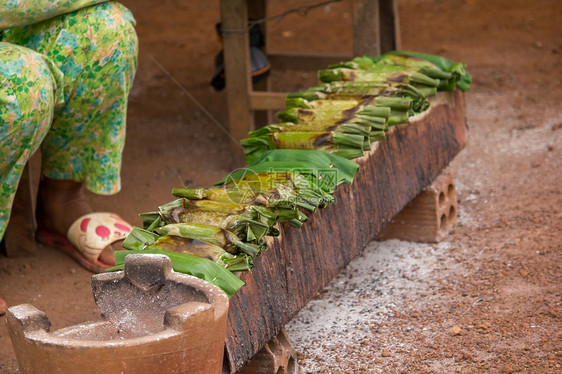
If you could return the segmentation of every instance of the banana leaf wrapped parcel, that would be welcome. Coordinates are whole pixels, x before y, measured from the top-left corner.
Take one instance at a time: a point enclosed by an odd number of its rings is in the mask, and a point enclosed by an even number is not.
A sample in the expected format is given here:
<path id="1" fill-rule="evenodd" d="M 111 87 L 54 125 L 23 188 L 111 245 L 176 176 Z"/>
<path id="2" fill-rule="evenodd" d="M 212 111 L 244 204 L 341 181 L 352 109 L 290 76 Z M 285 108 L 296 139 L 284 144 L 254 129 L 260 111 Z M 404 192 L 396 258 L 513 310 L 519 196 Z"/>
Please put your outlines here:
<path id="1" fill-rule="evenodd" d="M 230 298 L 244 283 L 238 278 L 239 272 L 252 270 L 255 260 L 267 247 L 266 237 L 277 237 L 283 225 L 301 228 L 312 214 L 335 203 L 334 193 L 340 184 L 352 184 L 360 166 L 352 160 L 361 157 L 376 146 L 375 142 L 384 141 L 394 126 L 409 124 L 411 117 L 430 109 L 431 98 L 439 92 L 459 89 L 464 92 L 469 89 L 472 79 L 463 62 L 455 63 L 443 57 L 408 51 L 393 51 L 380 56 L 361 56 L 329 66 L 318 72 L 319 83 L 313 87 L 286 95 L 285 109 L 276 113 L 279 121 L 251 131 L 241 142 L 248 165 L 229 174 L 212 186 L 173 188 L 172 193 L 175 199 L 150 212 L 141 213 L 142 227 L 135 227 L 121 245 L 127 250 L 115 252 L 116 265 L 110 271 L 123 269 L 125 255 L 132 253 L 156 253 L 168 256 L 175 271 L 193 275 L 219 286 Z"/>

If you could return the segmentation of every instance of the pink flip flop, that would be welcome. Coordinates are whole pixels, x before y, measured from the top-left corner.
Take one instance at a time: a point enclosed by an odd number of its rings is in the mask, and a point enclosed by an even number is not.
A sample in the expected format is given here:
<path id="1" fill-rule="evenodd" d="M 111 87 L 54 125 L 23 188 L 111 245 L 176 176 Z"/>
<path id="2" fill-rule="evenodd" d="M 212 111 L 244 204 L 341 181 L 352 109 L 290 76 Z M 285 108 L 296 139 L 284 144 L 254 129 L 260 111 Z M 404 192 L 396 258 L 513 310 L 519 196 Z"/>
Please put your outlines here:
<path id="1" fill-rule="evenodd" d="M 88 214 L 79 218 L 70 227 L 66 237 L 52 233 L 41 227 L 39 227 L 36 233 L 36 240 L 40 243 L 54 247 L 68 254 L 84 267 L 92 272 L 99 273 L 104 271 L 113 265 L 105 263 L 98 260 L 102 250 L 112 243 L 124 239 L 133 227 L 116 214 L 103 212 L 97 212 Z"/>
<path id="2" fill-rule="evenodd" d="M 7 310 L 7 306 L 6 302 L 2 299 L 0 299 L 0 316 L 4 314 L 5 314 L 6 310 Z"/>

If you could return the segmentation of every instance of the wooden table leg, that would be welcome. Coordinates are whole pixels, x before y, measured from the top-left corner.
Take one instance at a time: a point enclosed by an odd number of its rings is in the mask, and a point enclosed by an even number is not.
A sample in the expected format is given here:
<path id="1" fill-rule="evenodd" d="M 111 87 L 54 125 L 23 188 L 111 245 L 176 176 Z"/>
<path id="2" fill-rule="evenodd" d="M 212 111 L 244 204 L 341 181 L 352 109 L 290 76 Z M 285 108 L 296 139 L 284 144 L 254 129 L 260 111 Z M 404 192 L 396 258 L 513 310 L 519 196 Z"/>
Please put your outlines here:
<path id="1" fill-rule="evenodd" d="M 380 50 L 381 54 L 394 50 L 401 50 L 401 38 L 398 7 L 398 0 L 379 0 L 379 14 Z"/>
<path id="2" fill-rule="evenodd" d="M 354 45 L 353 52 L 354 56 L 369 55 L 377 56 L 386 52 L 400 48 L 400 38 L 398 16 L 398 6 L 396 0 L 354 0 L 353 5 L 353 29 Z"/>
<path id="3" fill-rule="evenodd" d="M 232 136 L 232 151 L 235 162 L 240 166 L 244 165 L 243 148 L 238 144 L 240 140 L 247 137 L 249 131 L 254 128 L 254 119 L 250 104 L 251 82 L 249 46 L 247 0 L 221 0 L 220 5 L 222 28 L 222 39 L 224 51 L 226 92 L 229 131 Z"/>

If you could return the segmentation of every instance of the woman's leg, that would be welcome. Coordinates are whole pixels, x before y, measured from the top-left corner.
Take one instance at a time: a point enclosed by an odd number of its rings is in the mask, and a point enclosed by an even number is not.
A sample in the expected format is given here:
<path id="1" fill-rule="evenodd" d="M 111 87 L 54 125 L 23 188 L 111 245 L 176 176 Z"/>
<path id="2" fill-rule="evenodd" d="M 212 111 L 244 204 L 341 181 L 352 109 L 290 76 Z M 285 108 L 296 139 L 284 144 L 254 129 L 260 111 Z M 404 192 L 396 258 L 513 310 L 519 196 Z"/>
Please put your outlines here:
<path id="1" fill-rule="evenodd" d="M 93 6 L 32 25 L 5 31 L 4 40 L 30 48 L 50 58 L 64 74 L 64 90 L 65 106 L 56 111 L 52 126 L 41 147 L 43 159 L 43 175 L 53 179 L 72 180 L 83 183 L 90 191 L 100 194 L 113 194 L 120 190 L 121 157 L 124 144 L 127 101 L 137 64 L 137 39 L 132 15 L 126 8 L 114 1 Z"/>
<path id="2" fill-rule="evenodd" d="M 137 64 L 137 39 L 134 27 L 134 19 L 126 8 L 114 1 L 89 7 L 33 25 L 5 31 L 4 40 L 31 48 L 51 58 L 64 74 L 64 106 L 56 110 L 51 128 L 41 146 L 43 179 L 39 187 L 37 214 L 38 222 L 44 228 L 56 234 L 65 235 L 72 222 L 81 216 L 92 211 L 83 194 L 83 186 L 97 194 L 113 194 L 120 190 L 120 173 L 122 153 L 124 144 L 127 101 Z M 113 251 L 109 248 L 100 257 L 101 261 L 110 265 L 113 261 Z"/>
<path id="3" fill-rule="evenodd" d="M 56 103 L 62 103 L 62 74 L 48 58 L 29 49 L 12 44 L 0 42 L 0 240 L 3 236 L 10 216 L 12 204 L 23 169 L 28 160 L 39 146 L 50 128 Z"/>

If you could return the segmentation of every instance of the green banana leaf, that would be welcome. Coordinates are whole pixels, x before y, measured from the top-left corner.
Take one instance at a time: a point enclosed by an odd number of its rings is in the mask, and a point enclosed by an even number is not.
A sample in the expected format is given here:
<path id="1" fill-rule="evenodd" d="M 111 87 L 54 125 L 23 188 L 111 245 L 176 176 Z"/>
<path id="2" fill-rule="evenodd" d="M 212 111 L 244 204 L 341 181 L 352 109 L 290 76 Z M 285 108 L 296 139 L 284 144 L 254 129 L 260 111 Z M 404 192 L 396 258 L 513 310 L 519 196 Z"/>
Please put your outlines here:
<path id="1" fill-rule="evenodd" d="M 123 270 L 125 258 L 128 254 L 163 254 L 170 258 L 173 269 L 177 272 L 191 275 L 213 284 L 221 289 L 230 297 L 234 295 L 237 290 L 241 288 L 244 284 L 238 277 L 228 270 L 210 260 L 203 258 L 161 250 L 127 250 L 125 251 L 115 251 L 115 257 L 116 265 L 106 271 L 110 272 L 113 271 Z"/>
<path id="2" fill-rule="evenodd" d="M 320 151 L 310 150 L 271 150 L 263 153 L 255 162 L 247 167 L 251 168 L 264 162 L 290 161 L 291 160 L 296 163 L 303 163 L 305 167 L 314 167 L 320 170 L 337 170 L 338 176 L 338 182 L 348 184 L 352 184 L 353 180 L 359 169 L 358 164 L 343 157 Z"/>
<path id="3" fill-rule="evenodd" d="M 214 185 L 221 185 L 230 180 L 236 180 L 240 179 L 246 175 L 254 173 L 282 171 L 291 171 L 318 176 L 324 174 L 334 175 L 335 179 L 335 186 L 342 183 L 351 184 L 359 168 L 358 164 L 343 157 L 325 152 L 313 150 L 278 149 L 280 150 L 271 150 L 263 152 L 254 162 L 245 168 L 239 169 L 230 174 Z"/>
<path id="4" fill-rule="evenodd" d="M 455 63 L 445 57 L 427 54 L 411 51 L 391 51 L 386 53 L 387 54 L 405 55 L 420 58 L 429 61 L 440 68 L 444 71 L 449 72 L 458 77 L 457 79 L 453 81 L 453 85 L 446 88 L 446 89 L 451 90 L 457 87 L 463 92 L 468 91 L 473 78 L 466 69 L 466 64 L 462 62 Z M 384 58 L 383 54 L 380 58 Z"/>

